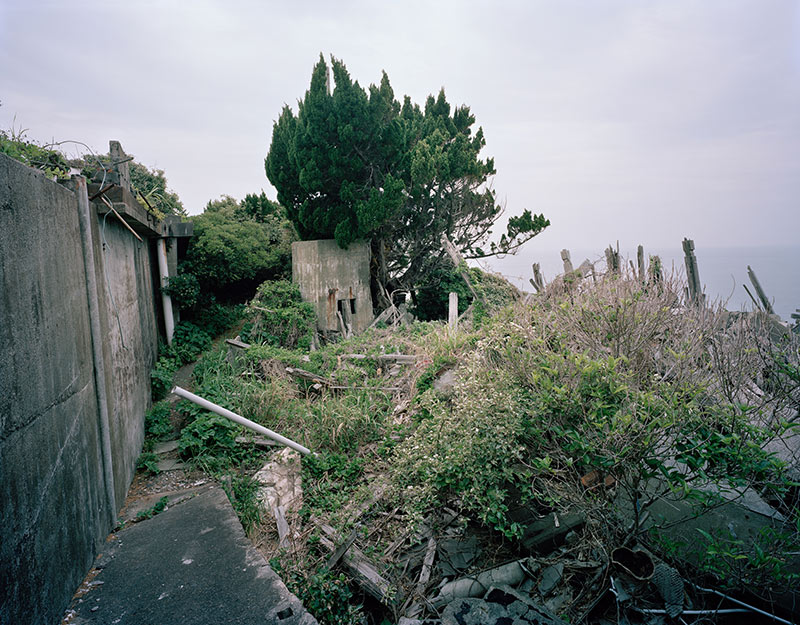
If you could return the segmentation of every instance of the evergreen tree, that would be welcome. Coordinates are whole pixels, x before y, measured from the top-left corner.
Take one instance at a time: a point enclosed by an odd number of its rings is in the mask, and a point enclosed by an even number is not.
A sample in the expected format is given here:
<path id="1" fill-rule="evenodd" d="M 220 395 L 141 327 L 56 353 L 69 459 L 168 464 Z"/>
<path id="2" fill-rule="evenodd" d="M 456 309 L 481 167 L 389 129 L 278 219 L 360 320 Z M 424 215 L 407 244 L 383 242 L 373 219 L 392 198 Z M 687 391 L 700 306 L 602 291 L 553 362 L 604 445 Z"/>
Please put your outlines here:
<path id="1" fill-rule="evenodd" d="M 265 161 L 266 174 L 278 191 L 278 200 L 303 239 L 334 238 L 342 248 L 359 239 L 371 240 L 373 255 L 373 277 L 379 303 L 386 304 L 385 294 L 397 288 L 412 289 L 446 261 L 440 238 L 445 233 L 467 259 L 512 252 L 550 224 L 543 216 L 526 212 L 510 219 L 506 233 L 484 250 L 491 228 L 503 212 L 487 182 L 495 172 L 493 160 L 479 158 L 485 141 L 482 129 L 472 132 L 475 119 L 467 106 L 451 108 L 442 89 L 437 97 L 429 96 L 423 110 L 406 96 L 401 105 L 395 98 L 388 76 L 384 72 L 379 86 L 371 85 L 368 91 L 352 80 L 343 62 L 332 58 L 334 88 L 331 92 L 328 66 L 322 56 L 313 69 L 310 86 L 295 115 L 287 105 L 274 125 L 271 145 Z"/>

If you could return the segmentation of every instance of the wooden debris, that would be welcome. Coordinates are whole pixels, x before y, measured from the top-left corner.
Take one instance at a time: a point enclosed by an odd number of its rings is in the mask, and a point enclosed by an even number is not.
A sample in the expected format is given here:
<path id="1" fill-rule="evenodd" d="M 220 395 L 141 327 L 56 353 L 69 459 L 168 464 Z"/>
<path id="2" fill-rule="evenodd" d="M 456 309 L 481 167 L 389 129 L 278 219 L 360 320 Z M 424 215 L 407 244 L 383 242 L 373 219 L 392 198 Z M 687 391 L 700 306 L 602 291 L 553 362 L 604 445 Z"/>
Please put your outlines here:
<path id="1" fill-rule="evenodd" d="M 250 349 L 251 345 L 242 341 L 238 339 L 226 339 L 225 343 L 231 347 L 243 350 Z"/>
<path id="2" fill-rule="evenodd" d="M 333 386 L 334 382 L 327 378 L 299 368 L 287 367 L 284 370 L 289 374 L 293 376 L 326 386 Z"/>
<path id="3" fill-rule="evenodd" d="M 341 561 L 347 568 L 351 576 L 364 590 L 387 606 L 395 604 L 400 598 L 399 589 L 394 588 L 390 582 L 380 574 L 377 568 L 355 544 L 351 544 L 341 557 Z M 324 523 L 318 523 L 317 527 L 321 530 L 320 544 L 330 552 L 335 553 L 338 534 L 334 528 Z"/>
<path id="4" fill-rule="evenodd" d="M 442 233 L 441 241 L 445 250 L 450 257 L 455 267 L 470 290 L 474 298 L 482 302 L 487 307 L 487 303 L 483 295 L 478 293 L 473 284 L 466 270 L 466 266 L 465 262 L 456 248 L 446 235 Z"/>
<path id="5" fill-rule="evenodd" d="M 417 362 L 418 357 L 415 355 L 410 355 L 398 353 L 390 353 L 388 354 L 383 354 L 378 356 L 377 359 L 382 362 L 395 362 L 401 364 L 413 364 Z"/>
<path id="6" fill-rule="evenodd" d="M 697 261 L 694 251 L 695 247 L 694 241 L 689 239 L 684 238 L 682 245 L 685 255 L 685 262 L 689 294 L 690 301 L 697 304 L 701 304 L 704 300 L 704 296 L 702 292 L 702 285 L 700 281 L 699 272 Z"/>
<path id="7" fill-rule="evenodd" d="M 244 444 L 251 445 L 262 448 L 267 448 L 280 447 L 281 445 L 276 441 L 270 439 L 258 437 L 252 438 L 245 436 L 237 436 L 234 441 L 239 444 Z"/>
<path id="8" fill-rule="evenodd" d="M 544 282 L 541 274 L 540 267 L 540 263 L 533 263 L 532 267 L 533 275 L 533 279 L 529 280 L 531 284 L 538 293 L 542 293 L 544 290 Z"/>
<path id="9" fill-rule="evenodd" d="M 358 535 L 358 528 L 354 528 L 351 532 L 347 539 L 338 546 L 329 559 L 327 563 L 327 569 L 332 570 L 352 545 Z"/>
<path id="10" fill-rule="evenodd" d="M 774 310 L 770 301 L 760 284 L 752 268 L 748 264 L 747 268 L 748 276 L 765 311 L 770 314 L 774 314 Z"/>
<path id="11" fill-rule="evenodd" d="M 579 512 L 560 516 L 552 514 L 529 525 L 526 529 L 522 539 L 522 544 L 525 549 L 531 552 L 548 553 L 562 544 L 566 536 L 570 531 L 577 530 L 585 524 L 585 515 Z"/>
<path id="12" fill-rule="evenodd" d="M 563 262 L 564 270 L 564 274 L 569 274 L 574 271 L 569 250 L 563 248 L 560 253 Z"/>

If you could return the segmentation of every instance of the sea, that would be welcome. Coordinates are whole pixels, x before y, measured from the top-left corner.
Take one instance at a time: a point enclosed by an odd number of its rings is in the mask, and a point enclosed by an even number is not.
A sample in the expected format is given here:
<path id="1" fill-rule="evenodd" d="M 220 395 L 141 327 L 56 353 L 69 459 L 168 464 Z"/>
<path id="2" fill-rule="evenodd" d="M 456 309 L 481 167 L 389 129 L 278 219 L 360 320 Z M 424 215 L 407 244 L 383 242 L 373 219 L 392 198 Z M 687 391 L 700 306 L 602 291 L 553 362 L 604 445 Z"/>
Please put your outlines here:
<path id="1" fill-rule="evenodd" d="M 695 253 L 701 282 L 708 300 L 721 302 L 729 311 L 750 311 L 756 308 L 742 285 L 747 286 L 753 296 L 757 297 L 748 277 L 747 268 L 751 267 L 777 314 L 785 321 L 794 321 L 790 315 L 800 309 L 800 245 L 785 246 L 695 248 Z M 533 290 L 529 282 L 532 275 L 532 264 L 538 261 L 544 279 L 548 282 L 563 272 L 563 264 L 559 250 L 536 249 L 534 238 L 519 254 L 480 263 L 485 269 L 501 274 L 518 287 L 529 292 Z M 686 275 L 683 251 L 680 244 L 673 248 L 645 248 L 645 258 L 658 254 L 666 271 L 673 270 L 682 276 Z M 576 268 L 586 259 L 605 267 L 604 249 L 607 245 L 592 249 L 570 249 L 571 262 Z M 620 258 L 636 263 L 636 246 L 625 248 L 620 246 Z"/>

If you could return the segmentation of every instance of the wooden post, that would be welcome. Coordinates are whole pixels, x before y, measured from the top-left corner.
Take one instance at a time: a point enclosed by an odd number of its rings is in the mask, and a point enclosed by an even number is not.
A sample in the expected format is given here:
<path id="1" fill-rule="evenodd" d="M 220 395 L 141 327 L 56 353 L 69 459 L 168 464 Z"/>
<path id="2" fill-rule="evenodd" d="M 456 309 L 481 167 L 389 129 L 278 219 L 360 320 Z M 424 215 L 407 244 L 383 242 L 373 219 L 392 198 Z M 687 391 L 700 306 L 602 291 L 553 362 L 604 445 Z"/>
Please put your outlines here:
<path id="1" fill-rule="evenodd" d="M 637 249 L 637 262 L 638 268 L 639 280 L 644 283 L 646 280 L 646 276 L 644 256 L 644 249 L 642 245 L 639 245 Z"/>
<path id="2" fill-rule="evenodd" d="M 613 273 L 619 273 L 620 268 L 619 259 L 619 253 L 617 249 L 616 252 L 611 245 L 605 250 L 605 254 L 607 263 L 607 271 Z"/>
<path id="3" fill-rule="evenodd" d="M 574 271 L 569 250 L 563 248 L 560 253 L 563 263 L 564 269 L 564 273 L 567 274 L 571 273 Z"/>
<path id="4" fill-rule="evenodd" d="M 685 263 L 687 275 L 689 298 L 692 302 L 699 304 L 703 302 L 703 297 L 697 261 L 694 251 L 695 248 L 694 241 L 686 238 L 684 238 L 682 245 L 685 255 Z"/>
<path id="5" fill-rule="evenodd" d="M 655 255 L 650 257 L 649 276 L 651 283 L 657 284 L 661 282 L 662 278 L 662 265 L 660 257 L 661 256 Z"/>
<path id="6" fill-rule="evenodd" d="M 772 306 L 769 300 L 759 282 L 752 268 L 748 264 L 747 269 L 749 278 L 755 290 L 757 295 L 763 306 L 765 311 L 770 314 L 775 314 Z"/>
<path id="7" fill-rule="evenodd" d="M 532 268 L 534 278 L 530 281 L 533 287 L 540 293 L 544 291 L 544 285 L 540 270 L 540 263 L 533 263 Z"/>
<path id="8" fill-rule="evenodd" d="M 454 292 L 449 292 L 449 300 L 448 321 L 450 332 L 456 332 L 458 328 L 458 294 Z"/>

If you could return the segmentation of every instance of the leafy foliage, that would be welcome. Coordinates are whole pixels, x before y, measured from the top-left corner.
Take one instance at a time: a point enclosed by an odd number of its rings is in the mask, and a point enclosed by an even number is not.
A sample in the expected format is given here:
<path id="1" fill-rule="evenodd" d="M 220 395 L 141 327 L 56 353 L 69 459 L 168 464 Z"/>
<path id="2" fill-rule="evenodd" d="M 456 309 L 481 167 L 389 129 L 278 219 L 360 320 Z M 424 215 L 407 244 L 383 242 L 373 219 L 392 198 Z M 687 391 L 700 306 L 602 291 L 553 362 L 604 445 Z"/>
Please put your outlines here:
<path id="1" fill-rule="evenodd" d="M 171 297 L 173 305 L 182 310 L 192 309 L 198 304 L 201 293 L 200 284 L 197 278 L 193 274 L 182 272 L 177 275 L 169 277 L 167 284 L 160 288 L 163 292 Z"/>
<path id="2" fill-rule="evenodd" d="M 160 401 L 152 406 L 145 416 L 145 435 L 153 439 L 158 440 L 163 438 L 172 432 L 172 426 L 170 422 L 171 407 L 169 403 L 164 401 Z"/>
<path id="3" fill-rule="evenodd" d="M 352 604 L 353 594 L 349 587 L 347 578 L 342 573 L 336 574 L 322 565 L 311 571 L 288 558 L 274 558 L 269 561 L 271 566 L 282 578 L 290 591 L 298 597 L 308 611 L 323 625 L 358 625 L 366 621 L 361 608 Z"/>
<path id="4" fill-rule="evenodd" d="M 140 195 L 146 199 L 146 204 L 164 215 L 186 215 L 186 211 L 178 195 L 167 188 L 167 180 L 163 170 L 151 169 L 133 160 L 130 164 L 130 173 L 131 185 L 135 193 Z"/>
<path id="5" fill-rule="evenodd" d="M 68 176 L 70 168 L 65 158 L 60 152 L 43 147 L 25 138 L 25 131 L 10 131 L 0 130 L 0 152 L 31 167 L 41 170 L 49 177 L 64 177 Z"/>
<path id="6" fill-rule="evenodd" d="M 236 473 L 230 481 L 230 486 L 225 486 L 225 490 L 233 507 L 236 512 L 245 531 L 250 536 L 257 527 L 261 520 L 261 508 L 258 499 L 258 490 L 262 485 L 251 476 L 244 473 Z"/>
<path id="7" fill-rule="evenodd" d="M 209 202 L 203 214 L 192 218 L 194 234 L 190 241 L 186 257 L 181 266 L 182 273 L 193 275 L 198 281 L 203 291 L 228 300 L 249 297 L 257 285 L 266 280 L 286 276 L 290 272 L 291 260 L 291 245 L 294 235 L 291 225 L 286 219 L 282 207 L 270 202 L 262 192 L 261 196 L 249 195 L 241 203 L 228 196 Z"/>
<path id="8" fill-rule="evenodd" d="M 233 458 L 240 452 L 235 440 L 236 436 L 240 428 L 229 420 L 221 416 L 206 413 L 199 416 L 189 425 L 183 429 L 178 447 L 179 454 L 185 458 L 197 458 L 205 456 Z"/>
<path id="9" fill-rule="evenodd" d="M 303 239 L 335 238 L 342 248 L 358 239 L 371 239 L 375 258 L 374 277 L 389 292 L 398 287 L 412 287 L 423 277 L 445 261 L 439 237 L 445 233 L 468 257 L 511 252 L 549 225 L 549 221 L 528 211 L 509 220 L 507 232 L 486 252 L 481 248 L 502 211 L 487 180 L 495 173 L 493 160 L 478 157 L 485 144 L 482 128 L 473 132 L 474 117 L 466 105 L 452 109 L 442 89 L 437 97 L 429 96 L 422 109 L 406 96 L 401 105 L 395 98 L 387 74 L 383 75 L 379 86 L 371 85 L 368 91 L 352 80 L 342 61 L 332 59 L 335 89 L 329 94 L 328 66 L 322 56 L 313 69 L 310 86 L 295 115 L 287 105 L 274 125 L 271 146 L 265 161 L 267 176 L 278 191 L 278 198 Z"/>
<path id="10" fill-rule="evenodd" d="M 459 314 L 463 313 L 474 300 L 473 294 L 458 271 L 451 266 L 446 265 L 434 270 L 425 276 L 415 291 L 412 313 L 422 321 L 438 320 L 447 318 L 449 307 L 449 292 L 458 293 L 458 306 Z M 492 309 L 503 308 L 519 298 L 519 291 L 503 278 L 483 271 L 478 268 L 473 267 L 467 269 L 472 284 Z"/>
<path id="11" fill-rule="evenodd" d="M 241 336 L 244 341 L 257 344 L 268 344 L 278 347 L 308 349 L 311 345 L 316 328 L 316 316 L 313 308 L 310 304 L 302 302 L 298 287 L 288 280 L 266 281 L 259 287 L 255 296 L 248 306 L 246 313 L 248 320 L 242 328 Z"/>

